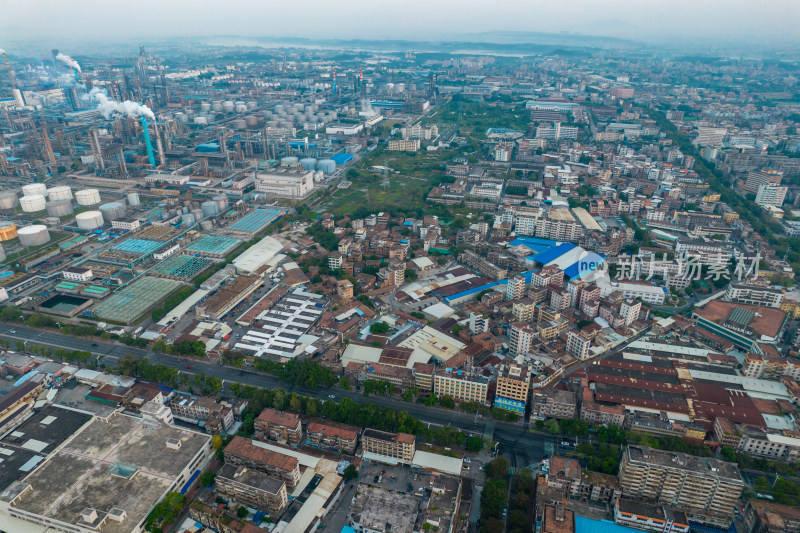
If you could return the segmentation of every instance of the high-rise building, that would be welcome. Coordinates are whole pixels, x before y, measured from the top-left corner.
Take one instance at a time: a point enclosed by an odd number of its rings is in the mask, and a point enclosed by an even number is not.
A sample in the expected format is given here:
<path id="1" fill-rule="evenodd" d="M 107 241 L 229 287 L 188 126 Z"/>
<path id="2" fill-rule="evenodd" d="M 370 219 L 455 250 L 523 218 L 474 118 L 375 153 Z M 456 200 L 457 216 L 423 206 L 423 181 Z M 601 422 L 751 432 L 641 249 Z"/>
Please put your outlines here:
<path id="1" fill-rule="evenodd" d="M 579 360 L 586 360 L 590 355 L 591 340 L 589 339 L 579 332 L 573 331 L 569 331 L 567 335 L 567 343 L 566 347 L 567 353 Z"/>
<path id="2" fill-rule="evenodd" d="M 533 340 L 537 335 L 536 330 L 531 324 L 515 323 L 510 326 L 509 331 L 509 348 L 512 354 L 517 355 L 522 355 L 527 354 L 530 350 Z"/>
<path id="3" fill-rule="evenodd" d="M 525 296 L 526 286 L 526 279 L 521 275 L 515 275 L 508 280 L 506 291 L 506 300 L 514 300 L 523 298 Z"/>
<path id="4" fill-rule="evenodd" d="M 766 206 L 781 207 L 783 204 L 788 191 L 788 187 L 777 185 L 770 183 L 766 183 L 759 186 L 755 199 L 755 203 L 761 206 L 768 207 Z"/>
<path id="5" fill-rule="evenodd" d="M 454 370 L 442 369 L 436 371 L 434 378 L 434 394 L 438 396 L 449 396 L 458 401 L 476 402 L 482 404 L 487 404 L 488 392 L 488 380 L 485 376 L 469 374 L 460 370 Z"/>
<path id="6" fill-rule="evenodd" d="M 471 333 L 476 334 L 486 333 L 489 329 L 489 321 L 488 317 L 471 312 L 469 320 L 469 329 Z"/>
<path id="7" fill-rule="evenodd" d="M 750 192 L 756 193 L 762 185 L 768 184 L 779 185 L 783 178 L 783 172 L 776 170 L 765 170 L 751 171 L 748 174 L 744 184 L 744 189 Z"/>
<path id="8" fill-rule="evenodd" d="M 624 451 L 619 473 L 620 483 L 625 496 L 653 499 L 690 511 L 730 517 L 744 488 L 737 465 L 718 460 L 712 457 L 699 457 L 677 452 L 662 451 L 643 446 L 630 445 Z"/>
<path id="9" fill-rule="evenodd" d="M 511 364 L 503 367 L 498 375 L 494 406 L 522 415 L 524 415 L 528 399 L 530 380 L 530 373 L 527 367 L 516 364 Z"/>

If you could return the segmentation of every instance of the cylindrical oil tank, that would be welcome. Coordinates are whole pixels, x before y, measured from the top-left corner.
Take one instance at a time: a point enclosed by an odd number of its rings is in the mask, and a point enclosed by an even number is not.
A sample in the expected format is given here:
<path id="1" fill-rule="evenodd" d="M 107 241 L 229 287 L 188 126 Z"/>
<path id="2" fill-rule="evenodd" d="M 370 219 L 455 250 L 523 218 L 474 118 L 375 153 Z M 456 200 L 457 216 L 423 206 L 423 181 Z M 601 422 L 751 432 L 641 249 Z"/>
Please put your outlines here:
<path id="1" fill-rule="evenodd" d="M 317 168 L 322 171 L 326 174 L 331 174 L 335 172 L 336 166 L 335 161 L 331 159 L 322 159 L 324 160 L 319 160 L 317 164 Z"/>
<path id="2" fill-rule="evenodd" d="M 44 184 L 40 183 L 32 183 L 22 187 L 22 191 L 24 196 L 31 196 L 38 195 L 45 196 L 47 192 L 47 188 Z"/>
<path id="3" fill-rule="evenodd" d="M 223 110 L 226 112 L 231 112 L 235 109 L 235 105 L 233 101 L 226 101 L 224 102 L 223 103 Z"/>
<path id="4" fill-rule="evenodd" d="M 73 197 L 72 192 L 70 187 L 66 186 L 57 186 L 47 190 L 47 196 L 50 201 L 65 200 L 71 200 Z"/>
<path id="5" fill-rule="evenodd" d="M 300 162 L 305 170 L 308 171 L 313 171 L 316 169 L 317 161 L 315 158 L 304 158 L 300 160 Z"/>
<path id="6" fill-rule="evenodd" d="M 12 222 L 8 221 L 0 221 L 0 241 L 7 241 L 17 237 L 18 234 L 16 225 Z"/>
<path id="7" fill-rule="evenodd" d="M 248 111 L 248 109 L 246 105 L 244 104 L 237 104 L 235 107 L 235 111 L 238 113 L 244 113 Z"/>
<path id="8" fill-rule="evenodd" d="M 211 104 L 206 102 L 204 102 L 200 104 L 200 110 L 204 112 L 207 112 L 211 110 Z"/>
<path id="9" fill-rule="evenodd" d="M 244 120 L 247 126 L 257 126 L 258 122 L 258 120 L 256 116 L 252 115 L 248 115 L 244 117 Z"/>
<path id="10" fill-rule="evenodd" d="M 6 254 L 1 244 L 0 246 L 0 261 L 5 260 L 6 258 Z"/>
<path id="11" fill-rule="evenodd" d="M 18 231 L 19 242 L 24 246 L 38 246 L 49 242 L 50 238 L 49 233 L 46 226 L 42 225 L 33 225 L 21 228 Z"/>
<path id="12" fill-rule="evenodd" d="M 281 165 L 289 165 L 293 163 L 297 163 L 299 158 L 290 156 L 289 157 L 285 157 L 281 158 Z"/>
<path id="13" fill-rule="evenodd" d="M 85 230 L 93 230 L 101 227 L 105 223 L 101 211 L 93 210 L 80 213 L 75 216 L 78 227 Z"/>
<path id="14" fill-rule="evenodd" d="M 213 196 L 212 200 L 217 203 L 219 208 L 219 212 L 221 213 L 228 209 L 229 203 L 228 195 L 223 194 Z"/>
<path id="15" fill-rule="evenodd" d="M 206 201 L 201 204 L 201 210 L 204 218 L 207 217 L 215 217 L 219 215 L 219 207 L 217 203 L 213 201 Z"/>
<path id="16" fill-rule="evenodd" d="M 256 108 L 257 106 L 257 102 L 253 101 L 248 101 L 246 104 L 247 108 L 251 110 Z"/>
<path id="17" fill-rule="evenodd" d="M 37 195 L 25 196 L 20 199 L 20 204 L 24 212 L 36 212 L 43 211 L 46 207 L 46 201 L 44 196 L 39 194 L 35 194 Z"/>
<path id="18" fill-rule="evenodd" d="M 201 125 L 205 125 L 209 122 L 208 121 L 206 117 L 199 116 L 194 118 L 194 124 Z"/>
<path id="19" fill-rule="evenodd" d="M 78 191 L 75 194 L 75 198 L 78 204 L 82 206 L 87 206 L 99 204 L 101 201 L 100 195 L 98 189 L 91 188 Z"/>
<path id="20" fill-rule="evenodd" d="M 182 225 L 186 226 L 190 226 L 194 224 L 195 224 L 195 218 L 193 214 L 189 213 L 187 214 L 183 214 L 181 218 Z"/>
<path id="21" fill-rule="evenodd" d="M 18 199 L 16 192 L 12 191 L 2 191 L 0 194 L 0 208 L 5 210 L 12 209 L 17 205 Z"/>
<path id="22" fill-rule="evenodd" d="M 242 130 L 246 128 L 247 124 L 245 120 L 243 119 L 236 119 L 231 122 L 231 124 L 232 128 L 238 130 Z"/>
<path id="23" fill-rule="evenodd" d="M 47 202 L 46 208 L 49 216 L 54 217 L 62 217 L 66 216 L 71 215 L 74 211 L 71 200 L 67 199 L 61 199 L 63 200 L 58 200 Z"/>
<path id="24" fill-rule="evenodd" d="M 175 114 L 175 118 L 182 123 L 187 123 L 188 121 L 188 117 L 185 113 L 181 112 L 179 112 Z"/>
<path id="25" fill-rule="evenodd" d="M 214 101 L 211 106 L 211 109 L 215 112 L 219 112 L 223 110 L 223 106 L 221 101 Z"/>
<path id="26" fill-rule="evenodd" d="M 125 197 L 127 198 L 127 202 L 129 206 L 136 206 L 140 205 L 140 199 L 138 193 L 130 193 Z"/>
<path id="27" fill-rule="evenodd" d="M 203 217 L 202 209 L 193 209 L 191 212 L 195 217 L 196 220 L 201 220 Z"/>
<path id="28" fill-rule="evenodd" d="M 121 202 L 112 202 L 101 205 L 99 209 L 102 214 L 105 221 L 109 222 L 120 219 L 124 217 L 126 213 L 125 205 Z"/>
<path id="29" fill-rule="evenodd" d="M 318 170 L 314 172 L 314 181 L 317 182 L 322 181 L 324 176 L 324 173 L 320 170 Z"/>
<path id="30" fill-rule="evenodd" d="M 213 227 L 213 222 L 210 220 L 203 220 L 199 223 L 202 230 L 208 231 L 212 229 Z"/>

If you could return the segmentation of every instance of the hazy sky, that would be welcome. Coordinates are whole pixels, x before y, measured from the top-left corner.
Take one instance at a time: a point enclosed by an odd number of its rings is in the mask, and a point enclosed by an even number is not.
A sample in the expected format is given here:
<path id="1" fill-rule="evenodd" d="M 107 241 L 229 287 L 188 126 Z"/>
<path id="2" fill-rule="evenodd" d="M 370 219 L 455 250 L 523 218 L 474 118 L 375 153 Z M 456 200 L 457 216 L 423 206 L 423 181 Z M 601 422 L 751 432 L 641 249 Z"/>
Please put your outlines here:
<path id="1" fill-rule="evenodd" d="M 799 40 L 796 30 L 800 25 L 800 0 L 431 0 L 131 0 L 127 1 L 89 0 L 5 0 L 5 9 L 0 9 L 0 47 L 8 47 L 7 42 L 37 40 L 61 47 L 76 42 L 111 40 L 121 41 L 170 37 L 233 35 L 268 37 L 285 36 L 332 38 L 402 38 L 440 40 L 467 33 L 502 30 L 554 32 L 566 31 L 652 40 L 705 40 L 710 39 L 771 41 L 777 43 Z"/>

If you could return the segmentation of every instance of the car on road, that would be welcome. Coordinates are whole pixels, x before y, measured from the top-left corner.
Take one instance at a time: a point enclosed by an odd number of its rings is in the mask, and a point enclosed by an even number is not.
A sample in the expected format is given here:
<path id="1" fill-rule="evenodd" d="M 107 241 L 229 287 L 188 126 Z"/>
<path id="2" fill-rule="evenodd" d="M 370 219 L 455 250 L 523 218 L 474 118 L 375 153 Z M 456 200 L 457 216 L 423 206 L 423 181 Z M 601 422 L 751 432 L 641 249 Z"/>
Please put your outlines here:
<path id="1" fill-rule="evenodd" d="M 187 366 L 187 370 L 189 370 L 193 368 L 191 366 Z"/>
<path id="2" fill-rule="evenodd" d="M 99 345 L 96 343 L 91 344 L 92 347 L 96 347 Z"/>
<path id="3" fill-rule="evenodd" d="M 469 458 L 465 458 L 464 457 L 463 462 L 468 464 L 472 462 L 471 461 Z"/>
<path id="4" fill-rule="evenodd" d="M 9 333 L 14 334 L 16 333 L 16 330 L 12 329 Z"/>
<path id="5" fill-rule="evenodd" d="M 335 395 L 332 394 L 328 396 L 328 398 L 333 399 L 335 399 Z"/>

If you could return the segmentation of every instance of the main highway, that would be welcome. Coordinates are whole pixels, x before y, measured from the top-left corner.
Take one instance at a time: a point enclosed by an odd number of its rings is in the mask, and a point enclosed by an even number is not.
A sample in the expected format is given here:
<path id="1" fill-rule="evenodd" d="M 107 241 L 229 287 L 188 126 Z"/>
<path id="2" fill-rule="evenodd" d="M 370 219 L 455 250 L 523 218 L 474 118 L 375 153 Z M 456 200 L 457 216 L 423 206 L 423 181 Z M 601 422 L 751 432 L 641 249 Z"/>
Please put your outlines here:
<path id="1" fill-rule="evenodd" d="M 346 396 L 359 403 L 370 403 L 382 407 L 405 411 L 425 423 L 441 426 L 450 425 L 468 433 L 479 434 L 490 434 L 499 444 L 500 453 L 509 458 L 512 466 L 520 468 L 534 464 L 544 455 L 551 455 L 556 445 L 556 437 L 527 431 L 521 424 L 504 423 L 461 412 L 405 402 L 397 399 L 374 396 L 365 396 L 360 392 L 335 388 L 315 389 L 290 385 L 271 375 L 209 363 L 201 360 L 180 357 L 127 346 L 120 343 L 63 335 L 53 331 L 34 329 L 12 324 L 0 323 L 0 338 L 10 341 L 12 351 L 19 341 L 27 341 L 28 345 L 46 346 L 54 351 L 58 349 L 91 351 L 105 366 L 113 368 L 119 358 L 127 354 L 147 359 L 150 363 L 164 365 L 185 373 L 201 373 L 219 378 L 225 383 L 235 383 L 273 389 L 278 388 L 315 398 L 325 399 L 334 394 L 337 400 Z"/>

